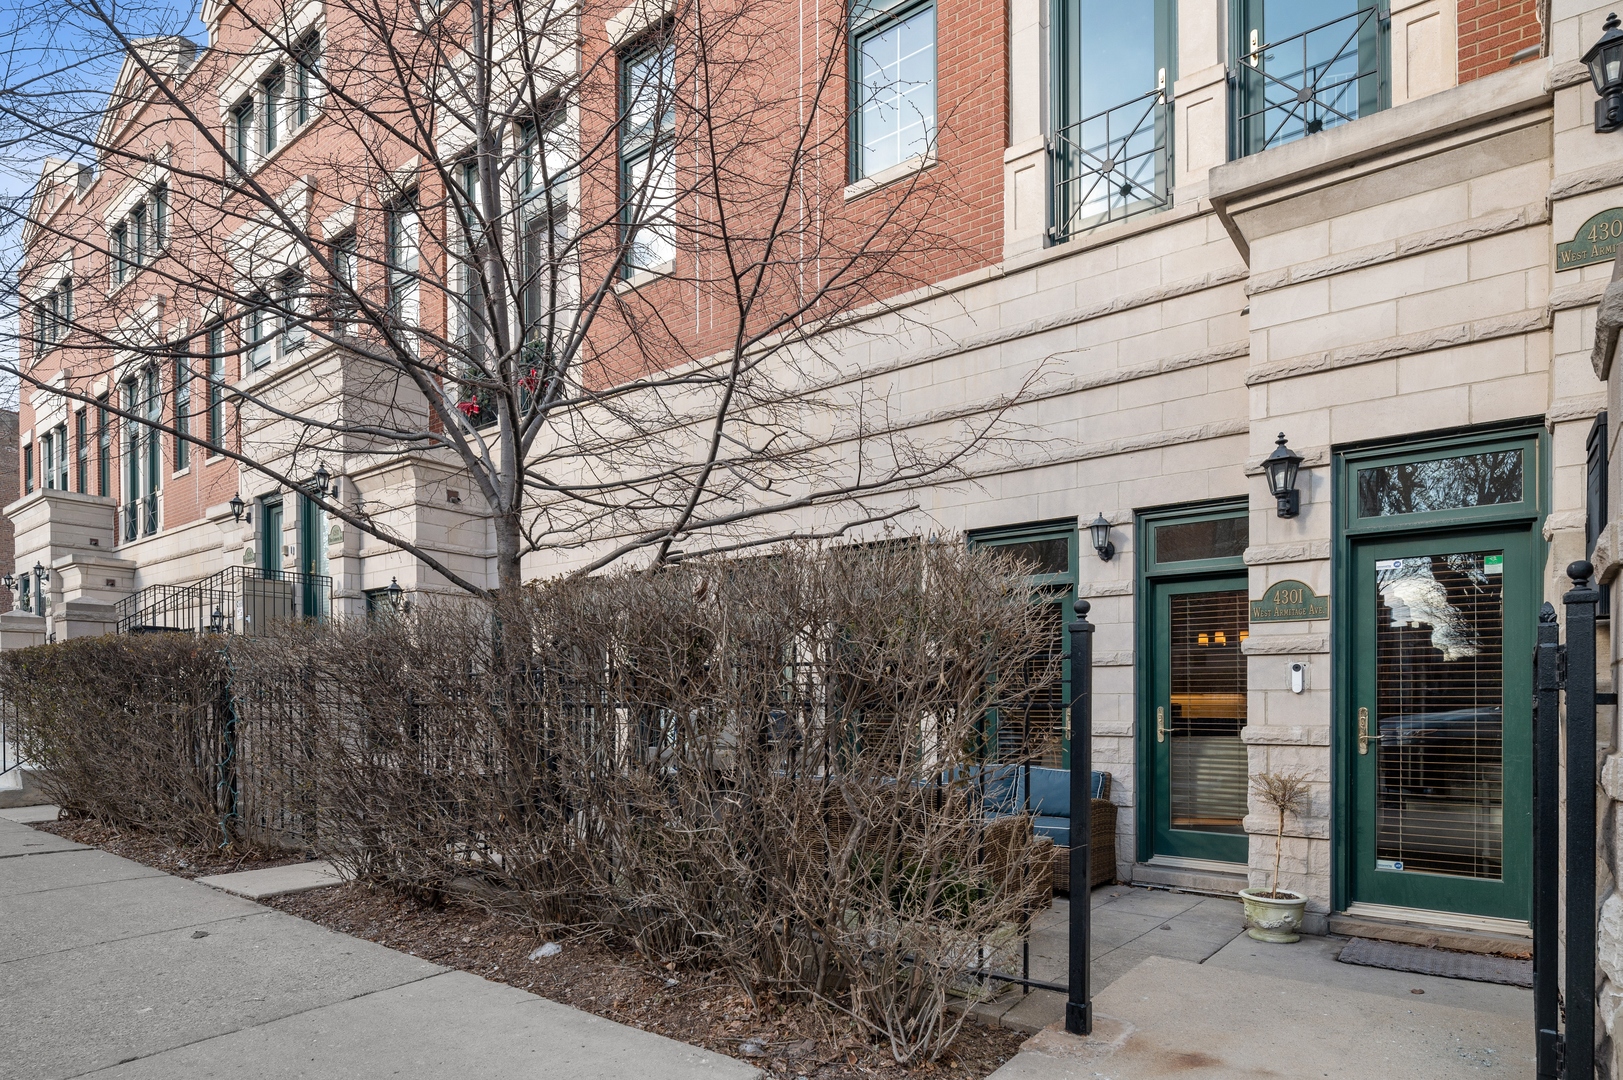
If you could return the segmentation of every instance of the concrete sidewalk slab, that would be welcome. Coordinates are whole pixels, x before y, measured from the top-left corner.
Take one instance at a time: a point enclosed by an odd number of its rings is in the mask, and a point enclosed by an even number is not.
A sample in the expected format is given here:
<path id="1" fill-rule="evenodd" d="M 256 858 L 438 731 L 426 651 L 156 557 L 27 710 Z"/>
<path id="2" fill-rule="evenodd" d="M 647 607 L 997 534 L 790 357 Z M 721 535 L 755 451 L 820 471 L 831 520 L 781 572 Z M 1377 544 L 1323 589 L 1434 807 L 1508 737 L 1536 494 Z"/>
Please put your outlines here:
<path id="1" fill-rule="evenodd" d="M 59 890 L 22 892 L 0 898 L 0 927 L 7 928 L 0 940 L 0 962 L 132 938 L 264 911 L 252 902 L 196 886 L 180 878 L 163 874 L 75 886 L 69 898 Z M 25 882 L 44 880 L 46 859 L 28 859 L 20 866 L 4 865 L 8 878 L 19 878 Z"/>
<path id="2" fill-rule="evenodd" d="M 44 804 L 40 805 L 0 809 L 0 819 L 27 824 L 54 821 L 59 818 L 60 808 L 53 804 Z"/>
<path id="3" fill-rule="evenodd" d="M 305 1080 L 347 1080 L 354 1077 L 522 1077 L 540 1080 L 749 1080 L 760 1071 L 725 1056 L 634 1029 L 462 972 L 451 972 L 92 1073 L 98 1080 L 189 1080 L 285 1078 Z"/>
<path id="4" fill-rule="evenodd" d="M 340 884 L 345 880 L 337 868 L 327 861 L 311 861 L 269 868 L 200 877 L 195 880 L 202 884 L 239 896 L 256 900 L 277 896 L 294 894 Z"/>
<path id="5" fill-rule="evenodd" d="M 259 909 L 254 913 L 0 964 L 0 1024 L 7 1050 L 27 1071 L 0 1070 L 3 1075 L 66 1077 L 250 1027 L 441 973 L 445 968 L 361 940 L 339 935 L 288 915 Z M 206 897 L 226 898 L 183 882 Z"/>
<path id="6" fill-rule="evenodd" d="M 0 873 L 0 899 L 23 894 L 140 878 L 167 878 L 163 872 L 96 849 L 52 853 L 48 858 L 31 859 L 25 864 L 9 865 Z M 26 867 L 27 873 L 18 872 Z"/>
<path id="7" fill-rule="evenodd" d="M 993 1074 L 992 1080 L 1069 1080 L 1078 1076 L 1106 1080 L 1246 1080 L 1261 1076 L 1314 1077 L 1342 1080 L 1452 1080 L 1478 1076 L 1483 1068 L 1502 1067 L 1508 1076 L 1530 1075 L 1534 1064 L 1530 996 L 1520 990 L 1527 1005 L 1525 1023 L 1509 1023 L 1501 1012 L 1429 1002 L 1421 995 L 1371 992 L 1325 982 L 1318 983 L 1150 956 L 1095 997 L 1096 1029 L 1092 1038 L 1078 1039 L 1051 1028 L 1029 1039 L 1018 1055 Z"/>
<path id="8" fill-rule="evenodd" d="M 86 846 L 14 821 L 0 820 L 0 859 L 51 852 L 91 850 Z"/>

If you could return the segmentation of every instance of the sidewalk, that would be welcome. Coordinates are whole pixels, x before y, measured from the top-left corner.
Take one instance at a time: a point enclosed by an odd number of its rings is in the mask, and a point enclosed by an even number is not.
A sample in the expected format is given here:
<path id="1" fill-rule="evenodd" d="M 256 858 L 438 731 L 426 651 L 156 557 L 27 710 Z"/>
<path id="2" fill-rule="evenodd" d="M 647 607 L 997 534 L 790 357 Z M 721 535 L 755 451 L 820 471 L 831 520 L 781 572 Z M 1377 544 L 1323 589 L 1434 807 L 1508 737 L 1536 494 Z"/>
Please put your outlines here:
<path id="1" fill-rule="evenodd" d="M 760 1072 L 728 1057 L 628 1027 L 465 973 L 444 968 L 11 821 L 0 818 L 0 1076 L 11 1080 L 80 1077 L 182 1080 L 212 1078 L 511 1077 L 569 1080 L 748 1080 Z"/>

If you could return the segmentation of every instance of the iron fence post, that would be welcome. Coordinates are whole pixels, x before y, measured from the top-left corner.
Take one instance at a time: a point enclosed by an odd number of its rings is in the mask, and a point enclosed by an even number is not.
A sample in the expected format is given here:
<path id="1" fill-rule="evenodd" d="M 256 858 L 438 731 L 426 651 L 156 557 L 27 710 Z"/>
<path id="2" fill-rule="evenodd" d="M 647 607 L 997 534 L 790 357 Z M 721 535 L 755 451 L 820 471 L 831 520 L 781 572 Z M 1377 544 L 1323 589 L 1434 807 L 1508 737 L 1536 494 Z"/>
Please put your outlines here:
<path id="1" fill-rule="evenodd" d="M 1566 911 L 1565 1080 L 1594 1080 L 1595 1030 L 1597 923 L 1596 866 L 1596 651 L 1595 624 L 1599 592 L 1588 585 L 1594 567 L 1582 559 L 1569 565 L 1567 573 L 1574 586 L 1562 597 L 1566 610 L 1566 714 L 1567 730 Z"/>
<path id="2" fill-rule="evenodd" d="M 1071 808 L 1070 831 L 1069 972 L 1065 1027 L 1070 1034 L 1089 1035 L 1092 1028 L 1090 977 L 1091 879 L 1091 761 L 1092 706 L 1091 665 L 1094 626 L 1086 619 L 1091 605 L 1086 599 L 1077 599 L 1074 606 L 1076 617 L 1069 627 L 1070 639 L 1072 698 L 1070 704 L 1070 790 Z"/>
<path id="3" fill-rule="evenodd" d="M 1560 711 L 1559 628 L 1554 606 L 1545 601 L 1539 614 L 1534 661 L 1535 677 L 1533 823 L 1533 879 L 1532 914 L 1537 1080 L 1560 1080 L 1561 1035 L 1559 1014 L 1560 824 L 1559 786 L 1560 782 Z"/>

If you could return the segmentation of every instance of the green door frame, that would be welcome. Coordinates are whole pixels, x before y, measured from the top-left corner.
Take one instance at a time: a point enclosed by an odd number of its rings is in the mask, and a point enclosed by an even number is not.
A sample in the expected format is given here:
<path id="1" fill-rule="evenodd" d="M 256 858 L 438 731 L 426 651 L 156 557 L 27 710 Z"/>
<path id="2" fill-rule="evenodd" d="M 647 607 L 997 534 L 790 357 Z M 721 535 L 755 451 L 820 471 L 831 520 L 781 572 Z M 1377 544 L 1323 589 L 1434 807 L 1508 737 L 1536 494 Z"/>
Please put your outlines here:
<path id="1" fill-rule="evenodd" d="M 1009 527 L 975 530 L 966 535 L 969 548 L 997 547 L 1048 540 L 1064 540 L 1067 545 L 1067 569 L 1065 573 L 1036 574 L 1026 578 L 1033 590 L 1053 596 L 1061 604 L 1063 627 L 1066 632 L 1075 617 L 1073 601 L 1076 597 L 1078 576 L 1078 529 L 1075 517 Z M 1069 703 L 1071 699 L 1071 677 L 1070 634 L 1062 631 L 1062 702 Z M 1061 750 L 1062 768 L 1070 768 L 1069 712 L 1065 716 Z M 994 751 L 997 745 L 996 718 L 994 713 L 991 729 L 984 732 L 985 746 Z"/>
<path id="2" fill-rule="evenodd" d="M 263 575 L 267 577 L 285 569 L 282 558 L 282 530 L 284 526 L 285 503 L 280 495 L 260 499 L 260 512 L 261 520 L 260 537 L 262 548 L 260 563 Z"/>
<path id="3" fill-rule="evenodd" d="M 1351 750 L 1356 704 L 1350 651 L 1356 641 L 1357 604 L 1353 602 L 1355 574 L 1352 556 L 1354 543 L 1373 537 L 1416 539 L 1451 531 L 1506 529 L 1520 526 L 1530 533 L 1533 592 L 1530 605 L 1535 617 L 1541 600 L 1548 548 L 1539 526 L 1548 515 L 1551 475 L 1549 434 L 1539 420 L 1521 420 L 1498 425 L 1434 433 L 1405 440 L 1352 446 L 1334 452 L 1332 466 L 1332 595 L 1344 601 L 1331 604 L 1331 731 L 1332 821 L 1331 910 L 1344 911 L 1352 901 L 1355 849 L 1352 793 L 1356 778 L 1356 753 Z M 1520 447 L 1524 453 L 1524 488 L 1521 502 L 1364 519 L 1358 518 L 1356 472 L 1369 467 Z M 1531 673 L 1530 651 L 1525 660 Z"/>
<path id="4" fill-rule="evenodd" d="M 1139 553 L 1135 584 L 1135 775 L 1136 781 L 1135 814 L 1136 860 L 1144 863 L 1154 855 L 1155 744 L 1153 715 L 1155 682 L 1152 659 L 1156 653 L 1153 585 L 1166 581 L 1214 581 L 1246 573 L 1243 556 L 1172 562 L 1158 559 L 1155 530 L 1159 526 L 1247 516 L 1249 508 L 1245 497 L 1204 504 L 1178 506 L 1139 512 L 1135 522 L 1135 550 Z"/>

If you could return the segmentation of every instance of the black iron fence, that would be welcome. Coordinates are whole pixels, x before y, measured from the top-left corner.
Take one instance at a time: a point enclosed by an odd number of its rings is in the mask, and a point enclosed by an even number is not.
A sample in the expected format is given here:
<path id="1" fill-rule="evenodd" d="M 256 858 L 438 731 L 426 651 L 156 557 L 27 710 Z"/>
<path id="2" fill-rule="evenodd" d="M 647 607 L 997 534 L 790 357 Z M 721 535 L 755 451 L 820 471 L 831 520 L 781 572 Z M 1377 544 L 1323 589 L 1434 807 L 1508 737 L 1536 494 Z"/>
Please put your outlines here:
<path id="1" fill-rule="evenodd" d="M 1537 1033 L 1537 1077 L 1541 1080 L 1592 1080 L 1596 1075 L 1596 1002 L 1598 941 L 1596 762 L 1597 705 L 1617 705 L 1616 693 L 1598 693 L 1596 673 L 1596 622 L 1600 592 L 1589 585 L 1593 565 L 1582 560 L 1567 567 L 1573 588 L 1564 595 L 1567 642 L 1562 646 L 1555 608 L 1546 602 L 1540 612 L 1534 660 L 1535 686 L 1534 828 L 1533 861 L 1534 1016 Z M 1566 750 L 1563 792 L 1562 744 Z M 1564 941 L 1565 965 L 1559 962 Z"/>
<path id="2" fill-rule="evenodd" d="M 1085 230 L 1138 213 L 1167 207 L 1171 200 L 1170 103 L 1163 87 L 1057 130 L 1051 141 L 1051 239 L 1058 241 Z"/>
<path id="3" fill-rule="evenodd" d="M 20 754 L 20 750 L 15 741 L 17 737 L 16 707 L 4 694 L 0 694 L 0 777 L 4 777 L 20 767 L 24 763 Z"/>
<path id="4" fill-rule="evenodd" d="M 301 618 L 324 619 L 330 615 L 332 582 L 329 576 L 285 571 L 269 571 L 247 566 L 232 566 L 194 585 L 152 585 L 120 601 L 115 609 L 118 633 L 167 632 L 256 634 L 275 621 Z"/>
<path id="5" fill-rule="evenodd" d="M 1230 72 L 1232 132 L 1231 157 L 1238 158 L 1307 136 L 1382 109 L 1388 101 L 1387 50 L 1390 16 L 1382 6 L 1369 6 L 1273 42 L 1261 43 L 1254 30 L 1248 48 Z"/>

